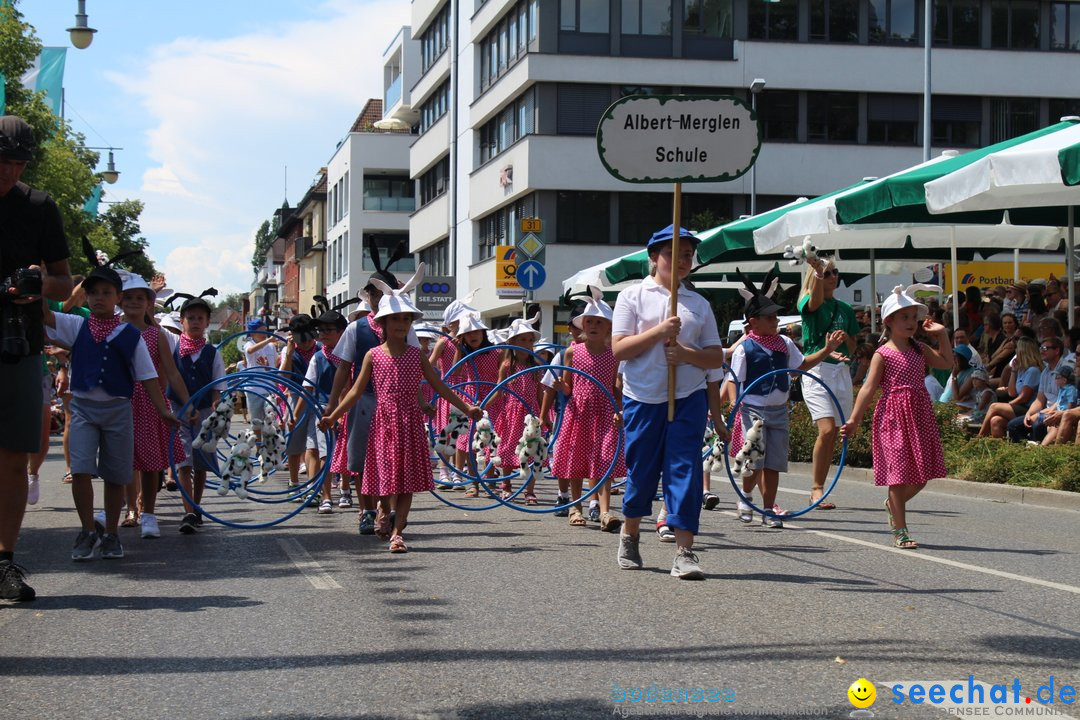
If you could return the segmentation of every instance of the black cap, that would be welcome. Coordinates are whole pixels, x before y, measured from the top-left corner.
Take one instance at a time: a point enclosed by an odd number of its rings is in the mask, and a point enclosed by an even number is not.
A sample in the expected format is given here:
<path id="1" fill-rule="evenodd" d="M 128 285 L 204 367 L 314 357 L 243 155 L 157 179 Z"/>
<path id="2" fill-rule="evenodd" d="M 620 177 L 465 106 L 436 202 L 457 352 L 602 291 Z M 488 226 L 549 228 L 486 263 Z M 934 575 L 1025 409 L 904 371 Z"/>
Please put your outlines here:
<path id="1" fill-rule="evenodd" d="M 0 118 L 0 157 L 25 162 L 30 160 L 36 144 L 34 138 L 32 130 L 28 124 L 20 117 L 12 115 L 5 115 Z"/>
<path id="2" fill-rule="evenodd" d="M 291 319 L 288 325 L 288 329 L 293 335 L 295 340 L 302 342 L 314 339 L 316 335 L 315 321 L 307 314 L 298 314 Z"/>
<path id="3" fill-rule="evenodd" d="M 783 311 L 782 307 L 777 304 L 769 297 L 762 295 L 757 295 L 745 302 L 744 309 L 744 314 L 746 318 L 762 315 L 779 314 Z"/>
<path id="4" fill-rule="evenodd" d="M 335 310 L 326 310 L 317 318 L 315 322 L 320 325 L 332 325 L 342 330 L 346 327 L 348 323 L 345 317 L 339 312 Z"/>
<path id="5" fill-rule="evenodd" d="M 123 283 L 121 277 L 115 270 L 110 267 L 104 266 L 99 266 L 91 270 L 82 283 L 83 289 L 88 289 L 98 282 L 107 282 L 111 284 L 116 288 L 118 293 L 123 293 Z"/>
<path id="6" fill-rule="evenodd" d="M 195 297 L 193 298 L 189 298 L 181 305 L 180 312 L 182 318 L 189 310 L 196 308 L 204 308 L 208 315 L 212 313 L 212 309 L 208 301 L 201 297 Z"/>

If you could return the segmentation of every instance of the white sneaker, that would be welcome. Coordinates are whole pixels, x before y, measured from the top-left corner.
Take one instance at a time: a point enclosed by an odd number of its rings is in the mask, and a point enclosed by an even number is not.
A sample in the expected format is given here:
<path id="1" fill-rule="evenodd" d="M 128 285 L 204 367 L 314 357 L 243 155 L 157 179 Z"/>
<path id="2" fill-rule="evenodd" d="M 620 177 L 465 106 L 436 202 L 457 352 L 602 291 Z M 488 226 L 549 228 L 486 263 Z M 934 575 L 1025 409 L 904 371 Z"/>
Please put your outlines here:
<path id="1" fill-rule="evenodd" d="M 145 539 L 148 538 L 160 538 L 160 532 L 158 522 L 154 514 L 147 513 L 143 513 L 141 517 L 141 537 Z"/>
<path id="2" fill-rule="evenodd" d="M 28 475 L 28 482 L 27 505 L 35 505 L 40 499 L 39 475 Z"/>

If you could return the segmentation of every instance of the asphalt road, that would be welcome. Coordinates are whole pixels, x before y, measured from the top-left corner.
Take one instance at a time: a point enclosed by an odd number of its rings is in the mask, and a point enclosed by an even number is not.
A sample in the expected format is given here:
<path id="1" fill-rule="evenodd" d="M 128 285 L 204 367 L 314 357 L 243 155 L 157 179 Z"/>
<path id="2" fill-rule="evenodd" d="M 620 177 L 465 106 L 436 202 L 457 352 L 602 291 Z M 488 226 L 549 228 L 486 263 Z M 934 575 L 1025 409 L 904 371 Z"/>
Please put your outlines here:
<path id="1" fill-rule="evenodd" d="M 34 603 L 0 606 L 0 718 L 562 718 L 627 716 L 850 717 L 847 687 L 861 676 L 877 684 L 877 700 L 870 710 L 878 718 L 944 718 L 942 707 L 893 702 L 892 684 L 926 681 L 1021 684 L 1020 705 L 988 707 L 988 717 L 1080 716 L 1078 705 L 1023 703 L 1054 676 L 1055 690 L 1080 685 L 1080 513 L 925 492 L 910 505 L 909 525 L 922 550 L 892 550 L 879 487 L 842 479 L 832 497 L 841 508 L 811 513 L 778 532 L 737 522 L 727 481 L 716 479 L 724 500 L 716 512 L 704 512 L 698 544 L 705 582 L 682 582 L 668 576 L 674 547 L 643 532 L 644 571 L 619 571 L 615 564 L 616 536 L 567 526 L 565 519 L 520 514 L 505 508 L 472 514 L 446 507 L 430 496 L 417 496 L 406 536 L 412 552 L 393 556 L 378 539 L 357 535 L 355 511 L 318 516 L 313 509 L 269 530 L 235 530 L 211 524 L 196 536 L 179 535 L 180 499 L 165 492 L 158 506 L 163 538 L 141 541 L 136 530 L 121 530 L 127 558 L 76 564 L 69 559 L 77 524 L 56 443 L 43 471 L 42 501 L 27 512 L 18 555 L 40 597 Z M 659 689 L 704 688 L 727 700 L 680 703 L 615 699 L 655 685 Z M 232 520 L 264 517 L 264 507 L 211 495 L 206 504 Z M 780 500 L 792 509 L 805 503 L 807 478 L 788 476 Z"/>

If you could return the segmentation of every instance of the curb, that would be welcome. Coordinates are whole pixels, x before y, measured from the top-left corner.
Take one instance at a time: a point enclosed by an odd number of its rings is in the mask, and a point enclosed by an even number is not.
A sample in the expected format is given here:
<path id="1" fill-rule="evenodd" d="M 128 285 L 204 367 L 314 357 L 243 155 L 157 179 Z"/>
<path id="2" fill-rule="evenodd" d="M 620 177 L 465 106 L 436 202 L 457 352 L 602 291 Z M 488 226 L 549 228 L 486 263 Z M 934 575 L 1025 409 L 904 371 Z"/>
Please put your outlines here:
<path id="1" fill-rule="evenodd" d="M 952 478 L 932 479 L 928 485 L 929 491 L 996 502 L 1013 503 L 1064 510 L 1080 511 L 1080 493 L 1049 489 L 965 481 Z M 873 471 L 865 468 L 845 467 L 840 479 L 873 484 Z M 803 475 L 812 475 L 812 464 L 790 462 L 788 472 Z M 830 470 L 830 477 L 836 470 Z"/>

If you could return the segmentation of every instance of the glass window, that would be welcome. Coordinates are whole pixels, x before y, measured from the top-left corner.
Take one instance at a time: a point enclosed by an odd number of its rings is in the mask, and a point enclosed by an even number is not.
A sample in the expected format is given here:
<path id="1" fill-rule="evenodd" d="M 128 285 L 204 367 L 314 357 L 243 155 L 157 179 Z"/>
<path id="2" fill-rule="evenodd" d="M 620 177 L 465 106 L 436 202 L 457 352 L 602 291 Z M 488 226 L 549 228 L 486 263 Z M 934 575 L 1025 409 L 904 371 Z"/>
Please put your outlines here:
<path id="1" fill-rule="evenodd" d="M 524 136 L 535 132 L 535 107 L 534 90 L 531 88 L 506 106 L 497 116 L 480 128 L 479 139 L 479 157 L 481 165 L 506 149 L 515 142 Z"/>
<path id="2" fill-rule="evenodd" d="M 608 244 L 610 240 L 609 194 L 605 192 L 591 191 L 558 191 L 556 201 L 556 240 L 560 243 L 577 243 Z"/>
<path id="3" fill-rule="evenodd" d="M 798 5 L 797 0 L 781 0 L 777 2 L 749 2 L 748 32 L 750 39 L 767 40 L 784 40 L 793 41 L 797 39 L 798 27 Z"/>
<path id="4" fill-rule="evenodd" d="M 868 8 L 869 14 L 869 43 L 890 43 L 913 44 L 916 40 L 916 5 L 915 0 L 869 0 Z"/>
<path id="5" fill-rule="evenodd" d="M 672 35 L 671 8 L 671 0 L 622 0 L 622 34 L 637 35 L 668 36 Z"/>
<path id="6" fill-rule="evenodd" d="M 992 98 L 990 102 L 990 143 L 995 143 L 1010 139 L 1035 130 L 1038 126 L 1038 100 L 1031 98 Z"/>
<path id="7" fill-rule="evenodd" d="M 443 53 L 448 46 L 449 34 L 449 3 L 439 13 L 429 27 L 421 34 L 422 71 L 426 72 Z"/>
<path id="8" fill-rule="evenodd" d="M 392 234 L 365 234 L 364 251 L 362 255 L 362 270 L 368 272 L 374 271 L 375 267 L 367 248 L 370 241 L 374 242 L 381 252 L 381 256 L 385 259 L 390 257 L 400 245 L 404 243 L 407 249 L 408 241 L 407 236 Z M 404 256 L 390 265 L 387 269 L 396 274 L 399 270 L 409 273 L 415 270 L 416 263 L 413 255 L 407 252 Z"/>
<path id="9" fill-rule="evenodd" d="M 912 95 L 896 95 L 872 94 L 867 97 L 868 134 L 867 141 L 872 144 L 911 145 L 918 144 L 919 97 Z"/>
<path id="10" fill-rule="evenodd" d="M 418 180 L 420 197 L 419 207 L 423 207 L 435 199 L 442 196 L 447 191 L 449 182 L 449 156 L 442 159 L 434 166 L 423 174 Z"/>
<path id="11" fill-rule="evenodd" d="M 1074 3 L 1056 2 L 1051 5 L 1050 48 L 1056 50 L 1080 50 L 1080 8 Z"/>
<path id="12" fill-rule="evenodd" d="M 600 33 L 609 33 L 609 0 L 561 0 L 560 21 L 560 29 L 567 32 Z"/>
<path id="13" fill-rule="evenodd" d="M 813 41 L 842 42 L 858 42 L 858 0 L 810 0 L 810 21 L 809 38 Z"/>
<path id="14" fill-rule="evenodd" d="M 1056 123 L 1064 116 L 1080 116 L 1080 99 L 1075 98 L 1071 99 L 1049 99 L 1049 122 Z"/>
<path id="15" fill-rule="evenodd" d="M 854 93 L 830 92 L 809 92 L 807 96 L 807 139 L 811 142 L 853 142 L 857 141 L 858 117 L 858 95 Z"/>
<path id="16" fill-rule="evenodd" d="M 536 15 L 533 11 L 535 0 L 521 0 L 513 6 L 478 44 L 479 50 L 481 89 L 485 89 L 518 60 L 528 52 L 528 44 L 536 35 Z M 566 22 L 571 10 L 576 11 L 576 0 L 565 0 L 560 10 L 560 27 Z"/>
<path id="17" fill-rule="evenodd" d="M 658 193 L 646 192 L 634 193 L 624 192 L 619 194 L 618 227 L 619 235 L 618 240 L 620 244 L 642 245 L 658 228 L 669 226 L 672 221 L 672 201 L 670 193 Z M 683 221 L 684 227 L 688 221 Z"/>
<path id="18" fill-rule="evenodd" d="M 732 0 L 685 0 L 684 11 L 684 32 L 708 37 L 727 38 L 732 37 Z"/>
<path id="19" fill-rule="evenodd" d="M 426 266 L 426 275 L 435 277 L 442 276 L 444 277 L 450 275 L 449 254 L 449 244 L 448 239 L 444 239 L 424 249 L 419 252 L 420 259 Z"/>
<path id="20" fill-rule="evenodd" d="M 977 147 L 981 145 L 982 103 L 981 98 L 970 96 L 936 96 L 932 97 L 932 142 L 937 146 L 962 147 Z"/>
<path id="21" fill-rule="evenodd" d="M 1038 0 L 992 0 L 991 9 L 991 48 L 1034 49 L 1039 48 L 1039 7 Z"/>
<path id="22" fill-rule="evenodd" d="M 766 91 L 758 95 L 756 106 L 760 121 L 764 140 L 769 141 L 796 141 L 798 126 L 798 93 L 794 91 Z"/>
<path id="23" fill-rule="evenodd" d="M 934 8 L 935 15 L 934 28 L 934 41 L 936 45 L 960 47 L 981 47 L 980 26 L 980 0 L 936 0 Z"/>

